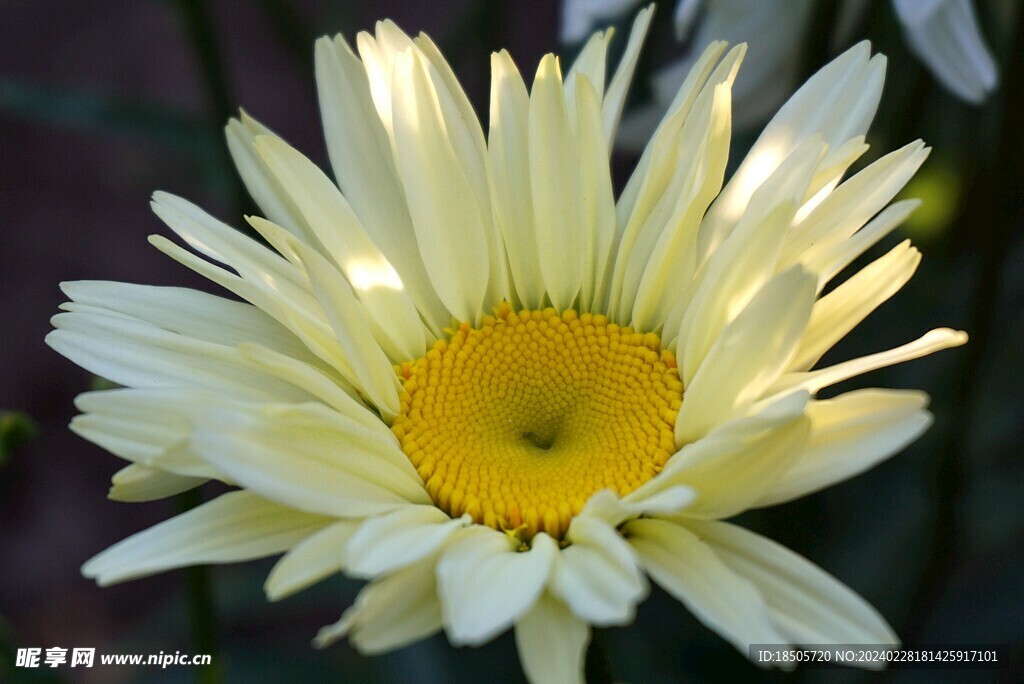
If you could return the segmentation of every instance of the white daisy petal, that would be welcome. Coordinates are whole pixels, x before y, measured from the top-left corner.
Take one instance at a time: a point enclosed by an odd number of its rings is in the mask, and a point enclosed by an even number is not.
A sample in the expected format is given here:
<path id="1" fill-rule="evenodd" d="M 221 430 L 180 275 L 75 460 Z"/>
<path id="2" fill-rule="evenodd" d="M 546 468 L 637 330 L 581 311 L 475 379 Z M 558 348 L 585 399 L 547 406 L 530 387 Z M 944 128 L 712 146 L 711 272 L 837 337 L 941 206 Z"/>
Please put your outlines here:
<path id="1" fill-rule="evenodd" d="M 345 545 L 361 524 L 355 520 L 343 520 L 332 523 L 310 535 L 292 547 L 274 566 L 267 578 L 264 587 L 268 600 L 275 601 L 287 597 L 343 569 L 347 561 Z"/>
<path id="2" fill-rule="evenodd" d="M 369 398 L 387 419 L 391 419 L 399 410 L 397 383 L 392 365 L 366 324 L 366 313 L 356 299 L 350 285 L 334 267 L 316 251 L 295 244 L 324 314 L 335 334 L 336 339 L 352 365 L 354 378 L 360 391 Z"/>
<path id="3" fill-rule="evenodd" d="M 263 374 L 246 362 L 233 348 L 161 329 L 146 323 L 121 316 L 82 312 L 57 314 L 51 321 L 57 329 L 47 336 L 46 342 L 57 351 L 93 373 L 121 385 L 144 388 L 194 387 L 222 393 L 234 399 L 308 401 L 309 395 L 294 386 Z"/>
<path id="4" fill-rule="evenodd" d="M 195 488 L 205 483 L 207 479 L 179 475 L 139 464 L 133 463 L 114 474 L 108 496 L 112 500 L 126 502 L 140 502 L 161 499 Z"/>
<path id="5" fill-rule="evenodd" d="M 529 551 L 518 553 L 515 540 L 496 530 L 478 526 L 467 529 L 445 547 L 437 564 L 438 592 L 441 600 L 444 626 L 452 645 L 474 645 L 486 642 L 506 629 L 530 610 L 547 584 L 558 555 L 558 546 L 547 534 L 541 533 L 533 538 Z"/>
<path id="6" fill-rule="evenodd" d="M 575 111 L 576 79 L 581 76 L 586 78 L 597 90 L 599 101 L 603 99 L 606 80 L 607 54 L 608 47 L 615 32 L 612 27 L 607 30 L 595 32 L 587 41 L 575 59 L 564 79 L 565 93 L 569 111 Z M 603 122 L 602 118 L 601 130 L 603 139 Z"/>
<path id="7" fill-rule="evenodd" d="M 773 541 L 728 523 L 695 521 L 687 523 L 689 528 L 703 540 L 726 565 L 757 588 L 767 603 L 774 625 L 785 641 L 797 644 L 898 644 L 899 640 L 881 615 L 853 591 L 810 562 Z"/>
<path id="8" fill-rule="evenodd" d="M 687 386 L 718 336 L 775 273 L 781 241 L 805 195 L 814 169 L 824 153 L 825 147 L 820 137 L 810 137 L 775 170 L 754 195 L 736 228 L 715 252 L 699 275 L 699 282 L 692 300 L 681 322 L 676 348 L 682 360 L 680 377 Z"/>
<path id="9" fill-rule="evenodd" d="M 676 331 L 688 305 L 688 292 L 697 267 L 695 245 L 700 222 L 709 204 L 720 189 L 726 166 L 731 130 L 731 90 L 727 82 L 715 86 L 706 118 L 698 116 L 688 118 L 681 132 L 679 166 L 684 167 L 686 159 L 700 160 L 684 175 L 687 179 L 671 209 L 671 213 L 646 260 L 636 258 L 630 267 L 634 274 L 627 274 L 627 280 L 638 281 L 631 317 L 633 324 L 642 329 L 653 329 L 660 323 L 666 331 Z M 668 191 L 665 198 L 670 198 L 677 193 Z"/>
<path id="10" fill-rule="evenodd" d="M 617 625 L 627 623 L 635 617 L 635 606 L 647 596 L 648 586 L 637 564 L 637 560 L 631 548 L 613 526 L 597 518 L 580 516 L 574 519 L 566 536 L 572 544 L 561 551 L 550 584 L 551 593 L 565 602 L 576 616 L 593 625 Z"/>
<path id="11" fill-rule="evenodd" d="M 486 234 L 491 216 L 483 214 L 475 192 L 446 132 L 439 102 L 428 74 L 425 59 L 417 50 L 408 50 L 397 55 L 392 86 L 394 127 L 398 167 L 412 216 L 418 248 L 427 267 L 430 280 L 445 306 L 462 321 L 474 320 L 481 308 L 490 275 L 490 258 Z"/>
<path id="12" fill-rule="evenodd" d="M 280 353 L 258 344 L 242 343 L 236 347 L 239 355 L 261 371 L 268 375 L 285 381 L 292 385 L 305 391 L 311 396 L 331 406 L 340 412 L 349 415 L 358 413 L 357 409 L 364 409 L 365 405 L 352 384 L 337 374 L 321 368 L 315 365 L 296 360 L 293 356 Z M 369 417 L 369 411 L 364 414 Z"/>
<path id="13" fill-rule="evenodd" d="M 599 95 L 591 81 L 582 75 L 576 81 L 575 87 L 576 93 L 577 132 L 583 219 L 585 240 L 583 277 L 580 294 L 580 309 L 590 310 L 603 291 L 612 243 L 616 229 L 615 224 L 615 207 L 610 169 L 606 162 L 609 152 L 601 128 Z"/>
<path id="14" fill-rule="evenodd" d="M 515 625 L 515 637 L 518 651 L 524 672 L 532 684 L 583 684 L 585 655 L 590 638 L 590 628 L 586 622 L 575 617 L 567 607 L 549 594 L 543 593 L 529 611 Z"/>
<path id="15" fill-rule="evenodd" d="M 555 307 L 559 309 L 571 308 L 582 286 L 585 259 L 590 258 L 585 249 L 584 209 L 580 200 L 582 196 L 578 151 L 567 113 L 558 58 L 549 54 L 543 58 L 536 74 L 530 98 L 529 117 L 529 149 L 530 175 L 540 270 L 547 293 Z"/>
<path id="16" fill-rule="evenodd" d="M 434 567 L 435 559 L 431 558 L 370 583 L 359 594 L 354 605 L 346 611 L 338 622 L 321 629 L 313 643 L 319 648 L 323 648 L 347 635 L 352 643 L 363 654 L 376 654 L 396 649 L 431 635 L 441 629 L 441 612 L 435 585 Z"/>
<path id="17" fill-rule="evenodd" d="M 308 296 L 302 277 L 298 270 L 284 258 L 228 225 L 219 221 L 192 203 L 168 193 L 155 192 L 151 204 L 152 210 L 194 250 L 230 267 L 246 280 L 261 282 L 271 290 L 291 299 L 301 299 L 303 295 Z"/>
<path id="18" fill-rule="evenodd" d="M 618 226 L 616 260 L 612 274 L 609 308 L 619 317 L 626 316 L 633 305 L 630 295 L 634 292 L 640 274 L 633 272 L 633 285 L 624 290 L 627 267 L 631 260 L 636 263 L 653 248 L 658 235 L 663 232 L 667 221 L 672 217 L 673 200 L 685 191 L 684 185 L 689 180 L 685 171 L 693 169 L 694 160 L 681 157 L 683 127 L 688 126 L 692 132 L 700 127 L 701 118 L 695 111 L 699 100 L 707 107 L 713 107 L 713 92 L 721 85 L 731 87 L 745 52 L 745 46 L 736 46 L 717 63 L 725 49 L 725 43 L 715 43 L 708 47 L 683 84 L 669 110 L 646 149 L 616 205 Z M 638 242 L 646 247 L 638 254 Z M 723 160 L 715 159 L 711 164 L 719 164 Z M 646 233 L 650 233 L 645 240 L 640 238 Z M 689 122 L 692 114 L 696 123 Z"/>
<path id="19" fill-rule="evenodd" d="M 638 61 L 641 48 L 645 39 L 653 17 L 654 4 L 640 10 L 634 20 L 624 53 L 603 97 L 603 113 L 605 137 L 609 142 L 609 148 L 614 141 L 629 87 Z"/>
<path id="20" fill-rule="evenodd" d="M 161 236 L 154 235 L 149 238 L 150 243 L 178 262 L 257 306 L 291 331 L 314 354 L 350 378 L 354 376 L 351 364 L 332 333 L 314 297 L 306 291 L 302 296 L 283 298 L 259 281 L 249 281 L 214 265 L 185 250 Z"/>
<path id="21" fill-rule="evenodd" d="M 231 492 L 121 541 L 88 561 L 82 568 L 83 574 L 104 586 L 170 569 L 198 564 L 234 562 L 259 558 L 281 552 L 327 524 L 330 519 L 297 511 L 266 500 L 250 492 Z"/>
<path id="22" fill-rule="evenodd" d="M 329 157 L 339 186 L 370 237 L 397 271 L 432 332 L 438 335 L 451 319 L 429 281 L 419 250 L 409 248 L 416 238 L 403 189 L 393 157 L 390 140 L 374 106 L 366 71 L 343 37 L 325 38 L 316 41 L 317 86 Z"/>
<path id="23" fill-rule="evenodd" d="M 77 281 L 61 283 L 61 290 L 78 306 L 122 314 L 179 334 L 185 334 L 213 343 L 234 346 L 241 342 L 253 342 L 298 359 L 311 358 L 304 346 L 286 329 L 258 308 L 245 303 L 230 300 L 195 290 L 175 287 L 161 287 L 106 281 Z M 64 305 L 65 310 L 74 310 L 71 305 Z"/>
<path id="24" fill-rule="evenodd" d="M 828 400 L 810 402 L 807 407 L 810 429 L 807 441 L 780 478 L 769 488 L 758 502 L 757 506 L 774 505 L 807 495 L 857 475 L 898 452 L 924 432 L 932 422 L 932 416 L 926 409 L 928 396 L 919 391 L 868 389 L 850 392 Z"/>
<path id="25" fill-rule="evenodd" d="M 314 242 L 299 209 L 284 191 L 261 157 L 257 153 L 253 144 L 257 136 L 277 136 L 242 110 L 239 119 L 231 119 L 225 128 L 228 147 L 238 172 L 250 195 L 256 202 L 266 217 L 308 243 Z"/>
<path id="26" fill-rule="evenodd" d="M 794 267 L 772 279 L 733 321 L 727 325 L 687 387 L 677 421 L 677 440 L 682 443 L 693 442 L 736 415 L 759 398 L 787 367 L 805 330 L 811 313 L 817 278 L 799 267 Z"/>
<path id="27" fill-rule="evenodd" d="M 186 448 L 186 443 L 192 432 L 194 421 L 209 411 L 222 408 L 229 403 L 222 396 L 189 389 L 117 389 L 86 393 L 76 397 L 75 406 L 83 413 L 73 419 L 70 427 L 77 434 L 127 460 L 183 476 L 198 478 L 221 478 L 220 472 Z"/>
<path id="28" fill-rule="evenodd" d="M 688 516 L 703 518 L 727 518 L 751 507 L 782 474 L 806 439 L 810 422 L 802 415 L 808 398 L 807 393 L 798 391 L 779 400 L 751 416 L 737 419 L 725 424 L 701 439 L 684 447 L 668 462 L 658 478 L 650 480 L 635 491 L 644 494 L 679 485 L 692 487 L 698 498 L 683 512 Z"/>
<path id="29" fill-rule="evenodd" d="M 425 351 L 424 330 L 417 311 L 400 276 L 369 236 L 345 199 L 331 181 L 308 159 L 279 139 L 262 136 L 256 139 L 255 146 L 281 185 L 290 196 L 324 249 L 346 277 L 377 326 L 386 333 L 382 338 L 394 359 L 416 358 Z"/>
<path id="30" fill-rule="evenodd" d="M 786 235 L 779 263 L 787 266 L 794 263 L 810 263 L 816 261 L 820 253 L 847 239 L 891 201 L 915 173 L 931 152 L 921 141 L 916 141 L 898 150 L 886 155 L 840 185 Z"/>
<path id="31" fill-rule="evenodd" d="M 968 338 L 965 332 L 944 328 L 940 328 L 928 332 L 919 339 L 896 348 L 840 363 L 829 367 L 807 372 L 786 373 L 768 390 L 768 394 L 800 389 L 815 393 L 824 388 L 868 372 L 925 356 L 941 350 L 960 346 L 966 343 Z"/>
<path id="32" fill-rule="evenodd" d="M 534 225 L 528 142 L 529 95 L 522 77 L 508 52 L 503 50 L 491 56 L 491 74 L 490 127 L 488 145 L 489 176 L 493 185 L 492 198 L 496 221 L 503 237 L 511 278 L 520 303 L 533 307 L 542 304 L 544 288 L 540 274 L 536 230 Z"/>
<path id="33" fill-rule="evenodd" d="M 688 487 L 670 483 L 657 479 L 659 485 L 666 484 L 667 486 L 652 487 L 642 486 L 621 498 L 610 490 L 604 489 L 591 496 L 578 517 L 592 517 L 616 527 L 626 520 L 644 515 L 662 515 L 680 512 L 693 502 L 697 497 L 697 493 Z"/>
<path id="34" fill-rule="evenodd" d="M 641 519 L 628 522 L 625 529 L 629 542 L 637 552 L 645 571 L 661 586 L 681 602 L 703 623 L 720 634 L 745 655 L 750 643 L 774 644 L 787 643 L 773 622 L 770 609 L 761 593 L 753 584 L 722 561 L 711 548 L 683 526 L 665 520 Z"/>
<path id="35" fill-rule="evenodd" d="M 789 365 L 789 370 L 805 370 L 811 368 L 827 351 L 873 311 L 897 292 L 910 280 L 920 262 L 921 254 L 909 245 L 909 241 L 904 241 L 883 256 L 873 262 L 816 302 L 798 348 Z"/>
<path id="36" fill-rule="evenodd" d="M 486 160 L 486 146 L 482 129 L 473 107 L 451 68 L 438 48 L 426 34 L 421 33 L 414 41 L 428 65 L 427 71 L 433 84 L 446 131 L 456 156 L 462 165 L 467 179 L 473 188 L 482 216 L 481 228 L 486 241 L 489 258 L 489 282 L 486 296 L 489 301 L 499 301 L 508 297 L 508 271 L 503 242 L 497 228 L 491 220 L 492 214 L 491 187 Z"/>
<path id="37" fill-rule="evenodd" d="M 350 560 L 348 569 L 355 577 L 371 578 L 405 567 L 433 554 L 459 529 L 472 521 L 467 515 L 454 520 L 433 505 L 403 507 L 388 514 L 370 519 L 361 524 L 358 530 L 346 544 L 346 553 Z"/>
<path id="38" fill-rule="evenodd" d="M 412 40 L 391 19 L 375 23 L 375 33 L 361 32 L 357 35 L 357 48 L 368 79 L 371 95 L 379 117 L 394 147 L 393 99 L 392 86 L 394 78 L 395 62 L 402 52 L 414 47 Z"/>
<path id="39" fill-rule="evenodd" d="M 918 199 L 908 199 L 892 204 L 881 212 L 852 236 L 842 241 L 836 241 L 832 245 L 817 251 L 815 255 L 801 258 L 801 262 L 811 271 L 819 274 L 819 286 L 829 281 L 853 261 L 904 222 L 921 203 Z"/>
<path id="40" fill-rule="evenodd" d="M 247 411 L 212 411 L 196 425 L 190 448 L 241 485 L 299 510 L 341 517 L 356 517 L 384 513 L 409 503 L 426 503 L 430 500 L 416 474 L 383 425 L 375 432 L 320 405 L 309 404 L 297 406 L 266 406 Z"/>
<path id="41" fill-rule="evenodd" d="M 864 41 L 841 55 L 812 76 L 782 107 L 767 126 L 708 212 L 700 237 L 700 254 L 705 255 L 712 253 L 736 225 L 752 195 L 786 158 L 811 136 L 819 135 L 832 148 L 851 138 L 865 134 L 879 103 L 885 70 L 885 58 L 879 55 L 870 58 L 870 45 Z"/>

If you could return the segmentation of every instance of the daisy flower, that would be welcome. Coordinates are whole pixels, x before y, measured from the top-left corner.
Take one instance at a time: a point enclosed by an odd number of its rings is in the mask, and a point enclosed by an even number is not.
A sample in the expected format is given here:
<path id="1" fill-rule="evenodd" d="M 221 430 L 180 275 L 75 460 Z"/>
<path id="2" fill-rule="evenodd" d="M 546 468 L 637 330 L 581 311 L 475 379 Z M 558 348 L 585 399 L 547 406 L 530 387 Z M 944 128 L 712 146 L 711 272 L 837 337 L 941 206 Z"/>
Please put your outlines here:
<path id="1" fill-rule="evenodd" d="M 653 580 L 744 653 L 750 643 L 896 643 L 896 635 L 872 607 L 824 571 L 778 544 L 724 521 L 745 510 L 785 502 L 853 476 L 903 448 L 930 424 L 925 393 L 871 388 L 817 400 L 817 392 L 857 375 L 964 343 L 965 334 L 941 328 L 894 349 L 819 368 L 820 357 L 911 278 L 921 255 L 905 241 L 823 293 L 827 285 L 913 211 L 915 200 L 888 204 L 928 155 L 920 141 L 888 154 L 843 181 L 846 170 L 867 148 L 863 139 L 880 97 L 886 61 L 861 43 L 820 71 L 786 103 L 727 183 L 732 86 L 746 46 L 709 45 L 684 82 L 620 196 L 614 198 L 607 159 L 651 12 L 639 13 L 615 73 L 605 73 L 611 31 L 594 34 L 568 72 L 552 54 L 542 59 L 529 90 L 507 51 L 494 54 L 487 136 L 451 69 L 428 36 L 409 37 L 390 21 L 358 36 L 355 51 L 339 36 L 316 44 L 316 73 L 326 141 L 336 181 L 245 113 L 226 127 L 228 143 L 242 178 L 265 216 L 246 218 L 269 248 L 175 196 L 157 192 L 152 208 L 191 250 L 158 235 L 152 245 L 245 301 L 180 288 L 75 281 L 47 342 L 72 361 L 122 387 L 80 395 L 72 430 L 132 463 L 113 477 L 112 499 L 155 500 L 216 480 L 237 488 L 108 548 L 83 566 L 103 586 L 190 564 L 232 562 L 284 553 L 266 580 L 266 595 L 277 601 L 337 572 L 369 581 L 351 607 L 315 638 L 320 647 L 345 637 L 364 654 L 392 650 L 443 630 L 453 645 L 480 645 L 512 627 L 524 671 L 531 682 L 580 682 L 591 627 L 630 623 Z"/>

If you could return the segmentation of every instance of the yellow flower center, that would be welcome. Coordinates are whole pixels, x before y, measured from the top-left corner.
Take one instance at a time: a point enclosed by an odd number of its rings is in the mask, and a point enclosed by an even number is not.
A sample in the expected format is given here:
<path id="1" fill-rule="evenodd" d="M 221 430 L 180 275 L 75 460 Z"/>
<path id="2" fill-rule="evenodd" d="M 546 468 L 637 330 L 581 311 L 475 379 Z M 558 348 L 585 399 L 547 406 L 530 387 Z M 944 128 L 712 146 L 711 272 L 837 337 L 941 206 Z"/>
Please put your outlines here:
<path id="1" fill-rule="evenodd" d="M 558 540 L 592 494 L 608 487 L 623 496 L 656 474 L 674 451 L 674 425 L 683 392 L 672 352 L 661 349 L 659 337 L 609 323 L 604 316 L 552 310 L 514 312 L 503 304 L 493 317 L 486 317 L 477 329 L 464 324 L 447 339 L 439 340 L 424 358 L 400 366 L 405 389 L 401 396 L 401 412 L 391 427 L 436 504 L 453 517 L 469 514 L 475 521 L 500 530 L 514 531 L 526 540 L 542 530 Z"/>

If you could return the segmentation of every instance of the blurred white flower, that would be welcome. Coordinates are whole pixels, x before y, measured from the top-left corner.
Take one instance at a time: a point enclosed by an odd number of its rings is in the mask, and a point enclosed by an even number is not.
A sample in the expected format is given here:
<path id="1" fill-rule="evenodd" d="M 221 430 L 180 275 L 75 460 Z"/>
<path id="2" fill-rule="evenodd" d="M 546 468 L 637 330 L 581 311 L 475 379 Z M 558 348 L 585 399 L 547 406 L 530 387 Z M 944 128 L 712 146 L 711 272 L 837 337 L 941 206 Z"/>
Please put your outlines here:
<path id="1" fill-rule="evenodd" d="M 572 44 L 581 42 L 592 34 L 591 27 L 597 24 L 625 16 L 630 9 L 639 4 L 639 0 L 563 0 L 560 39 L 563 44 Z M 679 4 L 685 4 L 685 0 Z"/>
<path id="2" fill-rule="evenodd" d="M 893 0 L 893 7 L 903 27 L 909 46 L 944 87 L 962 99 L 972 103 L 982 103 L 995 88 L 998 78 L 997 68 L 982 35 L 970 0 Z"/>
<path id="3" fill-rule="evenodd" d="M 751 130 L 774 113 L 798 82 L 812 0 L 679 0 L 674 17 L 676 37 L 698 47 L 717 39 L 749 44 L 746 70 L 735 82 L 733 123 L 736 130 Z M 998 80 L 997 68 L 982 36 L 970 0 L 892 0 L 895 13 L 903 27 L 909 46 L 944 87 L 963 100 L 980 104 L 994 89 Z M 631 112 L 623 121 L 618 143 L 621 148 L 640 150 L 700 54 L 695 48 L 682 58 L 653 73 L 651 83 L 652 95 L 650 103 Z M 593 25 L 619 18 L 640 2 L 636 0 L 563 0 L 562 40 L 567 43 L 579 42 Z M 860 0 L 842 0 L 834 32 L 834 43 L 848 43 L 852 32 L 871 4 Z"/>

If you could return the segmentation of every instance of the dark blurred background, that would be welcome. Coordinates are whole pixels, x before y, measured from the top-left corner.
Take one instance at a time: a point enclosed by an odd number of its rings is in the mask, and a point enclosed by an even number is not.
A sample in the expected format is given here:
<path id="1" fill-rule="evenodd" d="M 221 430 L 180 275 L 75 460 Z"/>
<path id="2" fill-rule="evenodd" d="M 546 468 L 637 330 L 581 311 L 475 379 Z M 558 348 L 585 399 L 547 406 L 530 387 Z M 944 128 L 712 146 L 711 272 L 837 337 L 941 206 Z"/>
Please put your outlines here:
<path id="1" fill-rule="evenodd" d="M 125 464 L 69 432 L 73 397 L 98 382 L 42 344 L 64 280 L 95 279 L 210 287 L 147 245 L 146 235 L 164 230 L 147 205 L 156 188 L 188 197 L 230 223 L 255 209 L 231 169 L 220 129 L 240 105 L 322 165 L 326 160 L 314 90 L 312 55 L 314 37 L 341 32 L 349 39 L 390 16 L 408 32 L 426 31 L 440 44 L 485 122 L 487 113 L 489 52 L 506 46 L 527 76 L 544 52 L 560 49 L 568 58 L 579 46 L 558 46 L 559 3 L 474 0 L 443 2 L 276 0 L 100 0 L 96 2 L 2 0 L 0 12 L 0 411 L 0 681 L 187 682 L 204 675 L 193 668 L 12 669 L 15 647 L 95 647 L 98 653 L 196 652 L 186 586 L 202 575 L 174 572 L 102 590 L 79 575 L 79 564 L 108 545 L 174 513 L 173 501 L 126 505 L 104 499 L 110 476 Z M 907 643 L 1008 643 L 1017 668 L 1024 667 L 1024 459 L 1021 454 L 1024 405 L 1021 400 L 1024 281 L 1021 196 L 1024 112 L 1020 90 L 1020 11 L 1015 2 L 978 2 L 979 20 L 1000 72 L 1000 85 L 982 106 L 965 104 L 937 85 L 910 52 L 888 1 L 866 2 L 868 9 L 840 46 L 828 38 L 835 10 L 828 1 L 814 4 L 801 53 L 801 73 L 806 77 L 851 42 L 865 37 L 890 58 L 887 84 L 865 162 L 921 136 L 936 150 L 905 194 L 925 198 L 925 207 L 871 256 L 909 235 L 925 254 L 911 283 L 842 342 L 829 358 L 841 359 L 896 346 L 942 324 L 971 333 L 968 346 L 873 374 L 838 391 L 870 385 L 924 389 L 932 394 L 935 425 L 917 444 L 867 474 L 792 504 L 744 515 L 742 521 L 822 565 L 877 606 Z M 270 561 L 208 570 L 217 621 L 217 662 L 223 681 L 516 682 L 523 680 L 509 634 L 480 649 L 451 649 L 442 636 L 385 656 L 364 659 L 343 643 L 321 652 L 309 648 L 312 635 L 349 605 L 360 585 L 338 577 L 277 604 L 265 603 L 261 586 Z M 791 675 L 761 672 L 657 589 L 632 626 L 602 631 L 616 682 L 680 682 L 728 679 L 932 681 L 935 674 L 969 678 L 965 671 L 908 670 L 875 675 L 849 671 L 803 670 Z M 642 106 L 651 74 L 686 48 L 675 42 L 671 25 L 674 3 L 661 3 L 632 104 Z M 1006 669 L 969 674 L 974 681 L 1020 681 Z M 617 153 L 615 163 L 619 186 L 636 158 Z M 756 136 L 743 133 L 732 148 L 733 166 Z"/>

